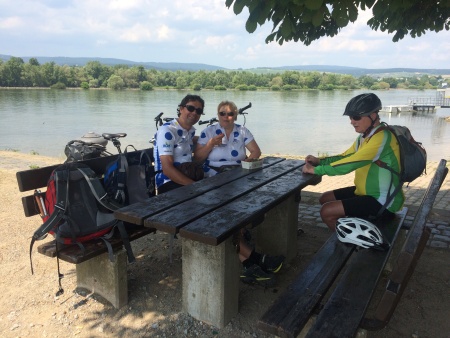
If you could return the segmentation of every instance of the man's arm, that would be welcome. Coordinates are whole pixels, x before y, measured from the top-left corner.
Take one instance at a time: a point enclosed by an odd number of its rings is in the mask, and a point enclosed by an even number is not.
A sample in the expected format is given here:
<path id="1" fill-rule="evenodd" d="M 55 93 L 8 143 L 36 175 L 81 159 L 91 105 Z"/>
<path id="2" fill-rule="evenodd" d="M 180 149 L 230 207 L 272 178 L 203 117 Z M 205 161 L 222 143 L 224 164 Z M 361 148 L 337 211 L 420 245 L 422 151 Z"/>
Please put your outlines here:
<path id="1" fill-rule="evenodd" d="M 194 181 L 180 172 L 174 165 L 173 156 L 169 155 L 161 155 L 160 158 L 163 171 L 163 174 L 169 178 L 171 180 L 176 183 L 183 185 L 187 185 L 193 183 Z"/>

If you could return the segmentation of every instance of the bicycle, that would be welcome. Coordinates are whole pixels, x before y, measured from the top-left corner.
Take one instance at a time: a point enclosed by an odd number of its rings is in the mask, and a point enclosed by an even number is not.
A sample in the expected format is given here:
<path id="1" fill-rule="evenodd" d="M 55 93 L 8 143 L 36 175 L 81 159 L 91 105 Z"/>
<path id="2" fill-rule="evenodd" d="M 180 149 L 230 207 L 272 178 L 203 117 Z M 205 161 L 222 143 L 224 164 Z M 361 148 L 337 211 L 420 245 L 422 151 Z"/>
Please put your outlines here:
<path id="1" fill-rule="evenodd" d="M 74 162 L 99 157 L 105 157 L 113 155 L 112 153 L 107 150 L 107 145 L 110 140 L 116 148 L 119 154 L 122 154 L 121 143 L 119 139 L 127 136 L 127 133 L 103 133 L 101 136 L 90 131 L 89 133 L 76 140 L 73 140 L 67 143 L 64 151 L 67 158 L 65 162 Z M 131 144 L 126 147 L 131 147 L 135 149 Z"/>

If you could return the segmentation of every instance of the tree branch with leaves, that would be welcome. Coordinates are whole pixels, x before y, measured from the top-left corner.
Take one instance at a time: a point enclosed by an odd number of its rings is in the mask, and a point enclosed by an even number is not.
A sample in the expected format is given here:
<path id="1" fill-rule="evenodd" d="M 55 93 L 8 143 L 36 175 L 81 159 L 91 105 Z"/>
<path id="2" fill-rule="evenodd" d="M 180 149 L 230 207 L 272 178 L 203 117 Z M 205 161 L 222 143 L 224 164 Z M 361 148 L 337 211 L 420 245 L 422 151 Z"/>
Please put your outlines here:
<path id="1" fill-rule="evenodd" d="M 392 41 L 396 42 L 408 35 L 414 38 L 419 37 L 429 31 L 437 32 L 450 29 L 450 0 L 444 0 L 357 0 L 226 0 L 225 3 L 228 8 L 233 7 L 233 11 L 237 15 L 243 11 L 244 7 L 248 8 L 249 16 L 246 22 L 246 30 L 250 33 L 254 33 L 259 23 L 260 27 L 267 22 L 273 22 L 272 32 L 266 38 L 266 43 L 276 41 L 281 45 L 287 41 L 299 41 L 308 46 L 314 41 L 326 36 L 332 37 L 338 34 L 341 29 L 357 20 L 360 11 L 372 10 L 372 16 L 366 24 L 373 30 L 379 30 L 383 32 L 394 33 Z"/>

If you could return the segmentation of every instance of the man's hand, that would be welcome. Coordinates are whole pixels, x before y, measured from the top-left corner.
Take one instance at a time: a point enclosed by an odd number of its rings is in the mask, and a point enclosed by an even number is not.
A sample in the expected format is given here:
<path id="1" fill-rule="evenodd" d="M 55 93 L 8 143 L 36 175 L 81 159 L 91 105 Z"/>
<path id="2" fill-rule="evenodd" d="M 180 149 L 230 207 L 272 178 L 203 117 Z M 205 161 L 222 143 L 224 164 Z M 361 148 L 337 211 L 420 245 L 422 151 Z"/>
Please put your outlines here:
<path id="1" fill-rule="evenodd" d="M 308 155 L 307 157 L 306 155 L 305 162 L 310 165 L 315 166 L 319 165 L 320 161 L 318 158 L 312 155 Z"/>
<path id="2" fill-rule="evenodd" d="M 313 174 L 314 174 L 314 166 L 310 165 L 312 164 L 306 163 L 305 164 L 302 169 L 302 173 Z"/>

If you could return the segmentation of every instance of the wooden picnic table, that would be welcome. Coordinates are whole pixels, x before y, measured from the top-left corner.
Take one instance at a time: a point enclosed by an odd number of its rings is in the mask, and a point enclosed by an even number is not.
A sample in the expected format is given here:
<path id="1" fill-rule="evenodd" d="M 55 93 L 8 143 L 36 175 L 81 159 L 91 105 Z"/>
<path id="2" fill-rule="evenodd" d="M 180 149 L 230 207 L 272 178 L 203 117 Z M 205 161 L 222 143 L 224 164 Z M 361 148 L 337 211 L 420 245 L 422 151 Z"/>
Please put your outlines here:
<path id="1" fill-rule="evenodd" d="M 218 327 L 224 327 L 238 311 L 239 278 L 241 267 L 236 250 L 237 238 L 242 228 L 248 226 L 257 227 L 257 236 L 256 251 L 274 255 L 283 255 L 290 259 L 295 257 L 297 245 L 298 211 L 301 190 L 306 186 L 318 184 L 321 180 L 321 176 L 301 173 L 305 161 L 271 157 L 264 158 L 263 168 L 249 170 L 241 168 L 234 169 L 154 197 L 147 201 L 138 203 L 120 209 L 114 213 L 117 219 L 151 228 L 174 235 L 179 234 L 182 240 L 183 270 L 183 309 L 196 318 Z"/>

